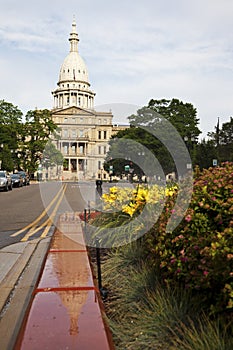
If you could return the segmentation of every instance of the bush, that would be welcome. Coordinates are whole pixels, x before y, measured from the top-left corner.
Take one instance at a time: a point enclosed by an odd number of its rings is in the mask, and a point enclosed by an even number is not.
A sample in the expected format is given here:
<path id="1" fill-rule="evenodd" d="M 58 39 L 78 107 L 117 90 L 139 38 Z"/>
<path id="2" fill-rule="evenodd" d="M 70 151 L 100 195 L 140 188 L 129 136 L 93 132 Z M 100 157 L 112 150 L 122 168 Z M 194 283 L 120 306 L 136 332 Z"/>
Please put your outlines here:
<path id="1" fill-rule="evenodd" d="M 192 200 L 184 218 L 180 224 L 173 232 L 167 233 L 165 231 L 166 224 L 169 216 L 168 212 L 172 212 L 173 204 L 176 198 L 168 197 L 166 205 L 159 219 L 150 231 L 146 236 L 147 246 L 151 253 L 151 260 L 159 267 L 165 282 L 169 284 L 181 284 L 184 288 L 201 291 L 203 300 L 213 313 L 224 312 L 232 310 L 233 304 L 233 207 L 233 163 L 224 163 L 221 167 L 211 168 L 200 173 L 198 168 L 196 169 Z"/>
<path id="2" fill-rule="evenodd" d="M 105 303 L 108 320 L 113 336 L 114 342 L 116 349 L 130 349 L 134 350 L 147 349 L 176 350 L 174 349 L 191 350 L 231 350 L 233 345 L 232 340 L 228 335 L 229 331 L 227 325 L 223 325 L 217 320 L 211 320 L 201 311 L 202 301 L 197 295 L 195 299 L 190 290 L 186 290 L 181 288 L 172 288 L 160 284 L 157 271 L 145 257 L 144 248 L 139 241 L 135 243 L 119 248 L 109 253 L 102 266 L 103 276 L 103 281 L 109 292 L 108 300 Z"/>

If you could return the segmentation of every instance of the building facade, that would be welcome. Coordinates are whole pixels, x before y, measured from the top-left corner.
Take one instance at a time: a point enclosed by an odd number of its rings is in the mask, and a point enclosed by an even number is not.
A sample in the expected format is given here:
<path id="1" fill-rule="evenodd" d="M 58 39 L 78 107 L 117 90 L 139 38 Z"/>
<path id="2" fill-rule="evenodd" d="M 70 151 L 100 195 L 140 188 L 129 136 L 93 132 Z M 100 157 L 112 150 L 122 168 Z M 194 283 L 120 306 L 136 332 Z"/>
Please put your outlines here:
<path id="1" fill-rule="evenodd" d="M 79 53 L 78 45 L 79 40 L 76 28 L 76 23 L 74 19 L 72 25 L 72 30 L 69 37 L 70 47 L 70 51 L 61 66 L 57 88 L 52 92 L 54 99 L 54 106 L 52 110 L 52 118 L 58 127 L 58 137 L 54 141 L 57 148 L 62 154 L 64 158 L 64 162 L 59 172 L 59 176 L 66 180 L 76 180 L 100 178 L 107 178 L 108 176 L 103 167 L 104 160 L 109 148 L 109 141 L 112 135 L 125 127 L 121 126 L 113 126 L 113 116 L 111 112 L 97 112 L 94 108 L 94 102 L 95 92 L 91 91 L 86 64 Z"/>

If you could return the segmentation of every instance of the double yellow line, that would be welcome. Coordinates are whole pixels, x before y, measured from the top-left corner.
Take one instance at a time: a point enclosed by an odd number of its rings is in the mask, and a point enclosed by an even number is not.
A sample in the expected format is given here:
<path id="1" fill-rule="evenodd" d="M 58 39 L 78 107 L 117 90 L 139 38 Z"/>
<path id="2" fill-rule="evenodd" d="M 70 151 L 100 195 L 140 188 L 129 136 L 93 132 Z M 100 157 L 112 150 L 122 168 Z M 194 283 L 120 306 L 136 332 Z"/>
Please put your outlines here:
<path id="1" fill-rule="evenodd" d="M 64 196 L 66 190 L 67 184 L 64 184 L 53 199 L 52 200 L 44 211 L 31 223 L 26 226 L 20 230 L 11 235 L 11 237 L 15 237 L 23 233 L 23 232 L 27 232 L 21 240 L 21 242 L 29 241 L 28 240 L 29 238 L 39 231 L 44 228 L 44 229 L 40 236 L 42 238 L 46 237 L 53 223 L 53 220 L 55 216 L 61 202 Z M 43 223 L 38 226 L 37 225 L 43 218 L 47 216 L 48 210 L 52 207 L 55 202 L 56 202 L 56 204 L 52 212 L 49 216 Z"/>

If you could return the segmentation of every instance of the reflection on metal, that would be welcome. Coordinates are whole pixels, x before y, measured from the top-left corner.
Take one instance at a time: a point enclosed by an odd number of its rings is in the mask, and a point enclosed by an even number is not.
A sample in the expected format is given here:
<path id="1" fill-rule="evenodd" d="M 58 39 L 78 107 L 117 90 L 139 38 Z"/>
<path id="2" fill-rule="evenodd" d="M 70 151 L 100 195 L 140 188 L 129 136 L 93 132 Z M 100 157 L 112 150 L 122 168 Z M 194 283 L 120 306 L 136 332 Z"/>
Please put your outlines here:
<path id="1" fill-rule="evenodd" d="M 34 297 L 27 318 L 19 336 L 15 349 L 58 349 L 86 349 L 105 350 L 114 349 L 102 318 L 101 309 L 97 295 L 99 292 L 94 282 L 85 245 L 80 221 L 76 215 L 68 213 L 62 216 L 58 224 L 58 228 L 54 235 L 51 247 L 38 285 L 34 293 Z"/>

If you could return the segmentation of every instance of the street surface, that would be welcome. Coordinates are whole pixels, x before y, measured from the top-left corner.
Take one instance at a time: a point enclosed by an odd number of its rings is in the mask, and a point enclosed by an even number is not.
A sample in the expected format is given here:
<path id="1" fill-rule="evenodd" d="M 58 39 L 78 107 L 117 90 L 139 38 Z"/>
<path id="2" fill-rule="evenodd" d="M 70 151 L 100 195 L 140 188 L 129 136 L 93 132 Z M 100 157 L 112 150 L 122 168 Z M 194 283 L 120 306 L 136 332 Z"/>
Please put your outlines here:
<path id="1" fill-rule="evenodd" d="M 61 214 L 65 212 L 73 212 L 82 211 L 89 205 L 95 201 L 95 182 L 90 182 L 74 183 L 49 182 L 45 183 L 33 183 L 29 186 L 21 188 L 15 188 L 11 191 L 5 192 L 0 192 L 0 249 L 17 242 L 25 242 L 29 240 L 50 235 L 54 230 L 57 218 Z"/>

